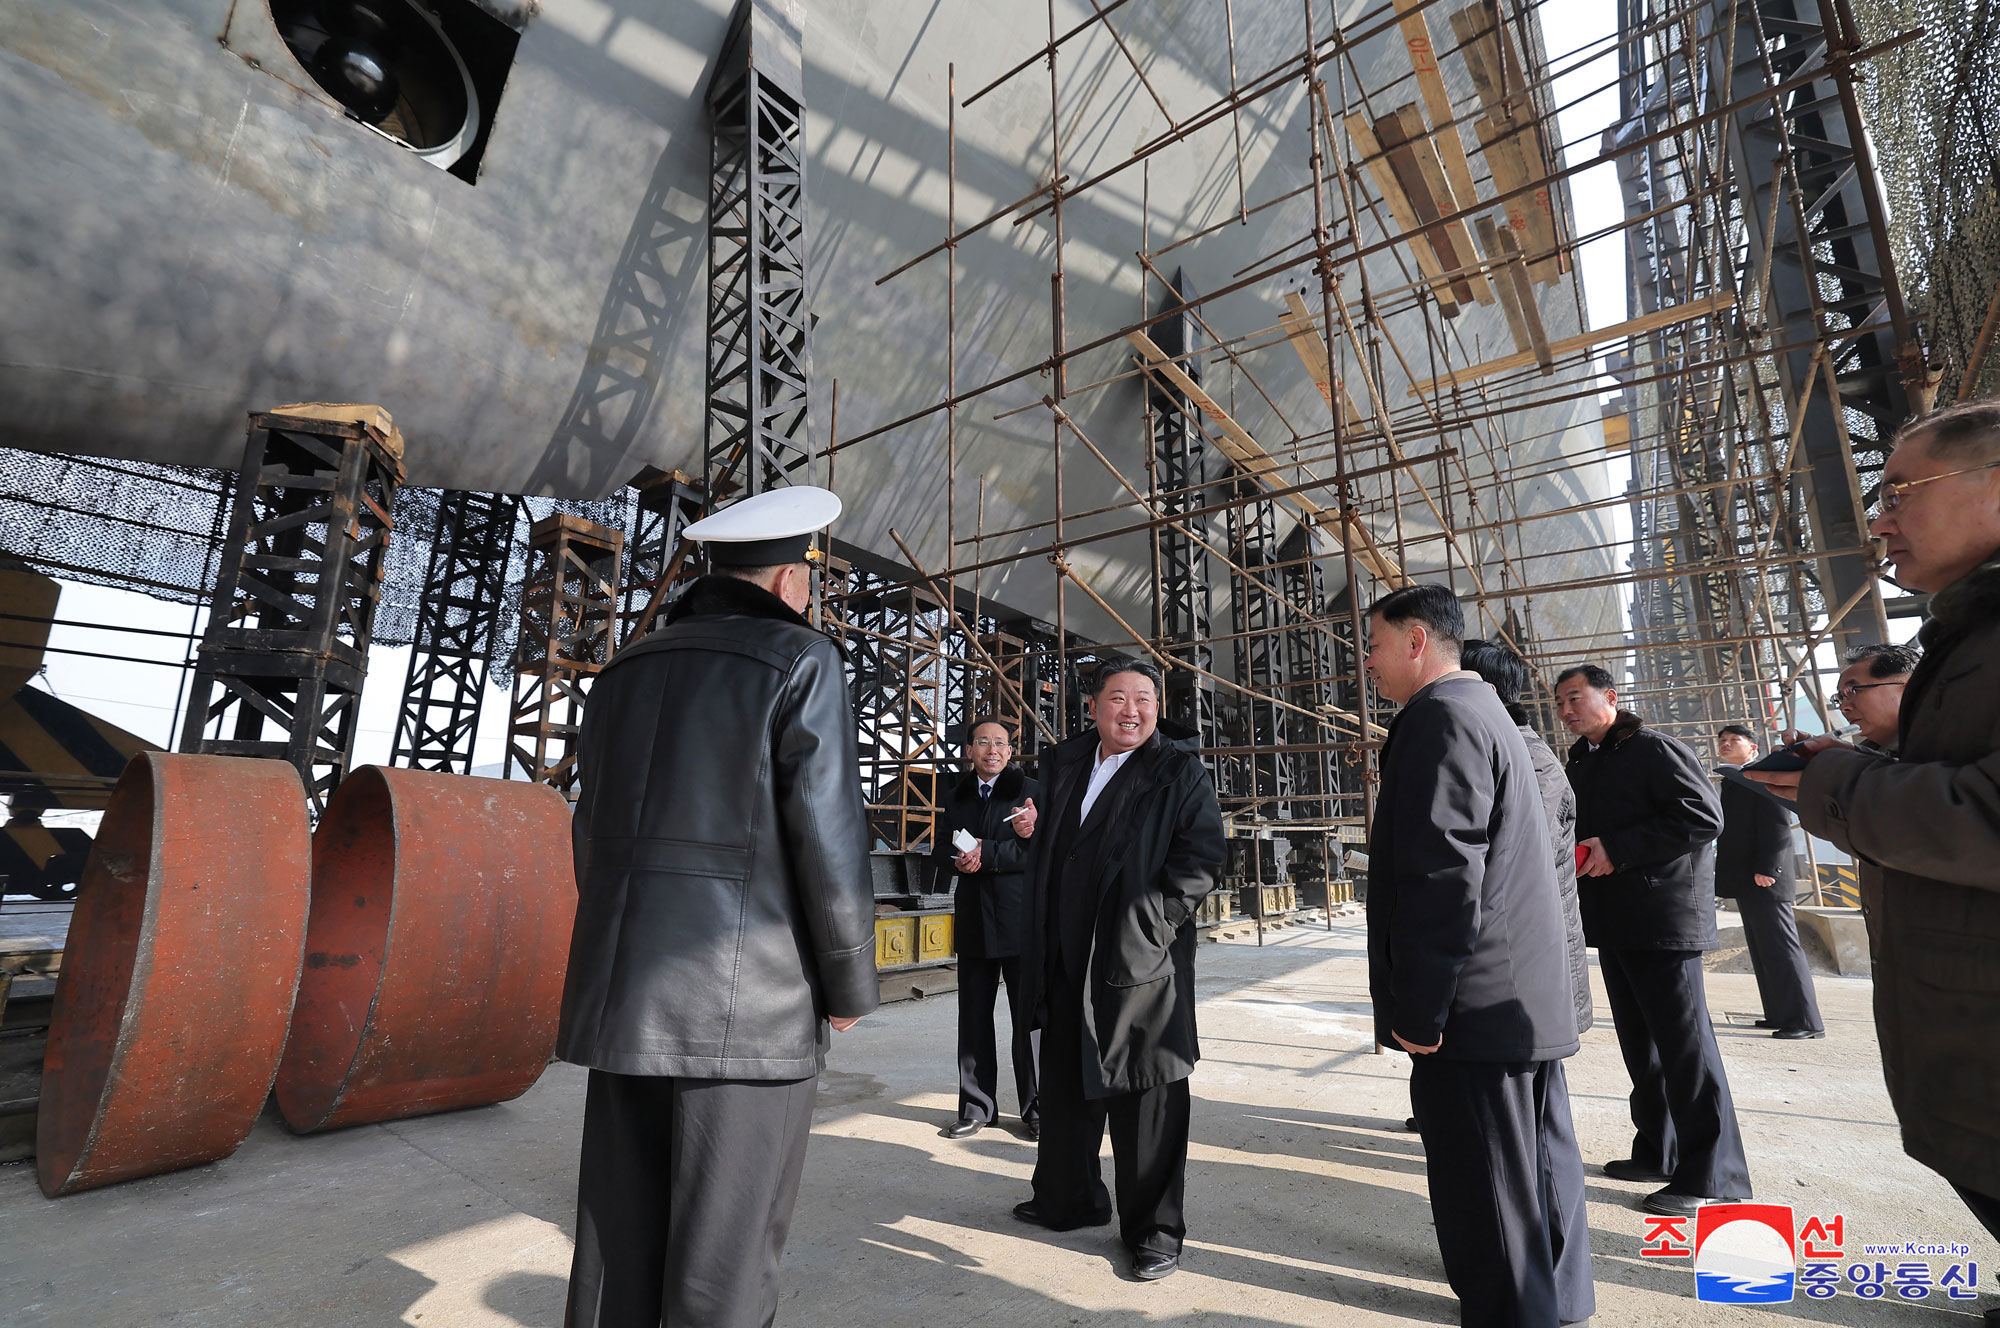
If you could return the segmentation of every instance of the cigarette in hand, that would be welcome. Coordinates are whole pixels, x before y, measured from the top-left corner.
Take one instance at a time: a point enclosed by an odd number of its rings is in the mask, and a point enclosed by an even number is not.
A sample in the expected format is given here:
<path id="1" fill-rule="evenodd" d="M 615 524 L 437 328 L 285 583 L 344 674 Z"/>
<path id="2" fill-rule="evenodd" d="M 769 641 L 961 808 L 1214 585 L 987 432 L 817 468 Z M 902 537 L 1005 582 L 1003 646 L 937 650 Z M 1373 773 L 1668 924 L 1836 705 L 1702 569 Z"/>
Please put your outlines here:
<path id="1" fill-rule="evenodd" d="M 1015 811 L 1003 818 L 1003 823 L 1010 822 L 1017 818 L 1025 812 L 1028 808 L 1024 807 Z"/>

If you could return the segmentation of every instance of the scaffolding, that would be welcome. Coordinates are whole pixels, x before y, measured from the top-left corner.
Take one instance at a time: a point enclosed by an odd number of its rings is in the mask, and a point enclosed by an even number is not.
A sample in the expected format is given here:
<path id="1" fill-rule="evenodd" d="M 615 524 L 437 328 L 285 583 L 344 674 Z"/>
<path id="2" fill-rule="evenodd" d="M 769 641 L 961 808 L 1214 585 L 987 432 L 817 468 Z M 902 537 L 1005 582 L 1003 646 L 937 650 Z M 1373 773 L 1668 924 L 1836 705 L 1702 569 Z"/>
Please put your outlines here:
<path id="1" fill-rule="evenodd" d="M 1053 685 L 1059 717 L 1086 661 L 1113 649 L 1152 655 L 1167 673 L 1163 713 L 1196 729 L 1219 788 L 1245 889 L 1304 881 L 1342 898 L 1341 843 L 1365 839 L 1387 712 L 1358 667 L 1366 604 L 1399 584 L 1434 579 L 1462 596 L 1471 632 L 1508 643 L 1530 660 L 1543 724 L 1549 685 L 1564 666 L 1595 661 L 1619 676 L 1622 701 L 1700 747 L 1727 721 L 1788 728 L 1804 703 L 1825 714 L 1817 646 L 1881 639 L 1908 601 L 1885 597 L 1864 527 L 1889 435 L 1936 394 L 1917 327 L 1903 307 L 1856 89 L 1857 68 L 1914 40 L 1910 31 L 1863 42 L 1847 0 L 1621 0 L 1616 37 L 1552 53 L 1536 6 L 1504 0 L 1389 0 L 1343 22 L 1303 3 L 1304 43 L 1262 72 L 1239 78 L 1233 9 L 1226 0 L 1230 79 L 1201 105 L 1168 105 L 1113 2 L 1063 28 L 1052 3 L 1040 46 L 961 101 L 955 67 L 946 78 L 947 235 L 879 279 L 882 285 L 935 258 L 946 264 L 947 373 L 938 404 L 832 438 L 829 456 L 944 426 L 950 564 L 828 589 L 830 614 L 913 596 L 906 623 L 939 611 L 968 577 L 1045 560 L 1054 568 Z M 1124 326 L 1082 326 L 1066 301 L 1064 210 L 1097 189 L 1146 190 L 1152 165 L 1214 125 L 1234 127 L 1237 207 L 1208 229 L 1155 239 L 1150 215 L 1139 230 L 1141 318 Z M 958 380 L 958 246 L 1029 224 L 1039 228 L 1050 260 L 1047 357 L 972 386 Z M 1055 509 L 1043 521 L 989 531 L 958 532 L 958 416 L 969 408 L 1046 420 Z M 967 226 L 957 216 L 960 117 L 1004 84 L 1046 77 L 1049 142 L 1021 199 Z M 1306 184 L 1258 199 L 1244 165 L 1241 119 L 1272 98 L 1304 96 Z M 1066 170 L 1066 129 L 1123 97 L 1151 99 L 1167 128 L 1079 179 Z M 1229 273 L 1192 270 L 1194 240 L 1309 195 L 1311 224 Z M 1077 403 L 1140 379 L 1145 472 L 1126 474 L 1078 421 Z M 1590 327 L 1575 264 L 1583 246 L 1622 239 L 1629 277 L 1627 318 Z M 1122 615 L 1079 554 L 1139 534 L 1150 542 L 1150 604 Z M 874 796 L 937 755 L 942 723 L 925 703 L 870 757 Z M 1555 87 L 1594 70 L 1621 113 L 1601 142 L 1564 142 Z M 1605 165 L 1617 171 L 1626 215 L 1585 234 L 1569 201 L 1570 178 Z M 1326 409 L 1319 420 L 1287 419 L 1264 382 L 1278 363 L 1305 366 Z M 998 678 L 995 660 L 940 644 L 923 660 L 940 699 L 957 669 Z M 1108 37 L 1131 79 L 1064 78 L 1080 47 Z M 1083 511 L 1064 492 L 1078 465 L 1117 482 L 1124 499 Z M 1079 594 L 1119 628 L 1076 651 L 1065 622 Z M 1222 297 L 1271 291 L 1265 326 L 1220 326 Z M 1277 430 L 1246 428 L 1234 403 L 1260 398 Z M 920 814 L 877 829 L 914 845 L 929 824 Z M 1513 349 L 1496 355 L 1467 326 L 1501 327 Z M 1107 346 L 1132 356 L 1104 373 Z M 1554 611 L 1587 599 L 1610 612 Z M 892 803 L 922 802 L 907 782 Z"/>

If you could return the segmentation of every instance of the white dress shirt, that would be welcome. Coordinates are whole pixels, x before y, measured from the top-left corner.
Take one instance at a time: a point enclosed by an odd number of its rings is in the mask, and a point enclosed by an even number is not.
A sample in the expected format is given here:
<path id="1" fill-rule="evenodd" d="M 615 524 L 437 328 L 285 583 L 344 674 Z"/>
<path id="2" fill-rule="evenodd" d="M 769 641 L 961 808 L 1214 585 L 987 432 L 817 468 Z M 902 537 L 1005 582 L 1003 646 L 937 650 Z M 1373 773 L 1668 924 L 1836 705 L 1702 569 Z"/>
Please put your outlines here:
<path id="1" fill-rule="evenodd" d="M 1095 801 L 1122 765 L 1134 753 L 1130 751 L 1111 756 L 1104 756 L 1101 742 L 1093 761 L 1092 770 L 1079 812 L 1079 823 L 1088 818 Z"/>

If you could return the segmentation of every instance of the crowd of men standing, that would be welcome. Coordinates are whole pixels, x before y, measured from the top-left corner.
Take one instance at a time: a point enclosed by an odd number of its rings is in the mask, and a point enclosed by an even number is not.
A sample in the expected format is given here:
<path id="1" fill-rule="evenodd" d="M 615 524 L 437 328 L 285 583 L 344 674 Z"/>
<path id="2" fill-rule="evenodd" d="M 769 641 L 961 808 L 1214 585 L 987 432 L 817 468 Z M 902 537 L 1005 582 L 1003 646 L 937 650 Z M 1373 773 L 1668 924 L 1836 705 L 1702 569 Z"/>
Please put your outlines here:
<path id="1" fill-rule="evenodd" d="M 1690 748 L 1619 705 L 1615 679 L 1597 664 L 1562 671 L 1553 692 L 1574 741 L 1561 764 L 1520 710 L 1528 667 L 1503 644 L 1467 639 L 1461 604 L 1444 586 L 1406 585 L 1368 608 L 1367 673 L 1397 711 L 1382 747 L 1367 896 L 1369 982 L 1378 1042 L 1410 1053 L 1413 1124 L 1422 1137 L 1439 1248 L 1465 1324 L 1554 1328 L 1595 1310 L 1583 1176 L 1563 1066 L 1593 1018 L 1586 948 L 1593 948 L 1631 1086 L 1632 1146 L 1606 1174 L 1657 1183 L 1642 1206 L 1672 1216 L 1752 1195 L 1750 1169 L 1704 993 L 1702 953 L 1717 946 L 1716 894 L 1738 900 L 1773 1037 L 1824 1036 L 1792 913 L 1791 802 L 1810 831 L 1856 855 L 1875 963 L 1878 1032 L 1907 1151 L 1946 1176 L 1996 1237 L 2000 1219 L 2000 743 L 2000 406 L 1940 411 L 1905 430 L 1888 465 L 1874 529 L 1905 588 L 1932 593 L 1921 653 L 1875 646 L 1850 657 L 1836 700 L 1862 729 L 1859 745 L 1787 734 L 1801 770 L 1755 770 L 1756 734 L 1732 725 L 1718 736 L 1723 792 Z M 589 1069 L 569 1325 L 768 1324 L 828 1038 L 875 1008 L 869 843 L 840 654 L 807 620 L 807 540 L 839 511 L 831 494 L 793 489 L 757 496 L 690 528 L 719 568 L 680 597 L 663 627 L 606 668 L 585 712 L 575 836 L 580 897 L 558 1054 Z M 941 1132 L 964 1139 L 997 1121 L 1000 1059 L 992 1006 L 1007 990 L 1022 1130 L 1039 1144 L 1031 1191 L 1014 1216 L 1053 1231 L 1117 1222 L 1136 1279 L 1171 1276 L 1182 1254 L 1196 1061 L 1195 908 L 1218 883 L 1227 851 L 1217 797 L 1193 736 L 1159 716 L 1163 679 L 1150 661 L 1105 659 L 1088 679 L 1090 728 L 1044 752 L 1033 780 L 1011 761 L 1015 733 L 991 716 L 969 726 L 966 775 L 949 791 L 935 854 L 955 881 L 962 952 L 958 1116 Z M 1115 1173 L 1107 1188 L 1097 1158 L 1108 1125 Z"/>

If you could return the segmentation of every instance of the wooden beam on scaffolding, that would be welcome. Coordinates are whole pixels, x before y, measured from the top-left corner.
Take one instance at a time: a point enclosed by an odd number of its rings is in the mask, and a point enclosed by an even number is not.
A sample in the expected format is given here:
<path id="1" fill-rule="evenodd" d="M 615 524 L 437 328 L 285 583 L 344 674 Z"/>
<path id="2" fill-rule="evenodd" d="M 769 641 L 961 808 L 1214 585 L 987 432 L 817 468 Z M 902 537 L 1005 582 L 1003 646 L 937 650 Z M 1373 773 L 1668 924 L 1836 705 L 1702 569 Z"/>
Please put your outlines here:
<path id="1" fill-rule="evenodd" d="M 1558 358 L 1665 327 L 1717 315 L 1731 308 L 1736 301 L 1733 293 L 1725 292 L 1704 299 L 1670 306 L 1646 315 L 1548 343 L 1552 357 Z M 1407 393 L 1413 397 L 1420 397 L 1442 386 L 1458 386 L 1538 363 L 1536 353 L 1529 351 L 1479 363 L 1441 376 L 1412 383 Z"/>
<path id="2" fill-rule="evenodd" d="M 1332 407 L 1333 379 L 1328 366 L 1325 345 L 1301 293 L 1295 290 L 1285 294 L 1287 313 L 1280 315 L 1280 323 L 1331 413 Z M 1343 385 L 1339 391 L 1347 428 L 1361 428 L 1370 421 L 1357 408 L 1353 398 Z"/>
<path id="3" fill-rule="evenodd" d="M 1142 330 L 1127 331 L 1126 338 L 1140 353 L 1143 366 L 1189 400 L 1216 428 L 1215 440 L 1219 450 L 1262 488 L 1275 490 L 1288 487 L 1277 463 L 1238 422 Z M 1305 525 L 1317 527 L 1352 549 L 1371 574 L 1395 586 L 1406 580 L 1396 561 L 1378 545 L 1372 535 L 1358 519 L 1343 516 L 1337 509 L 1328 509 L 1304 494 L 1293 492 L 1277 501 L 1291 508 Z"/>
<path id="4" fill-rule="evenodd" d="M 1368 170 L 1402 234 L 1398 238 L 1407 242 L 1424 277 L 1431 282 L 1442 316 L 1449 318 L 1457 316 L 1459 305 L 1452 288 L 1452 282 L 1399 179 L 1395 170 L 1365 112 L 1355 111 L 1344 117 L 1344 123 L 1359 160 Z"/>
<path id="5" fill-rule="evenodd" d="M 1560 244 L 1548 181 L 1554 169 L 1513 34 L 1504 28 L 1493 0 L 1481 0 L 1452 14 L 1450 21 L 1480 98 L 1488 113 L 1475 123 L 1495 189 L 1503 196 L 1539 183 L 1533 192 L 1509 198 L 1505 206 L 1510 224 L 1524 251 L 1535 256 L 1529 271 L 1536 283 L 1552 283 L 1571 267 L 1569 257 Z"/>
<path id="6" fill-rule="evenodd" d="M 1424 8 L 1426 0 L 1394 0 L 1394 7 L 1431 125 L 1445 126 L 1436 132 L 1435 140 L 1446 178 L 1459 208 L 1474 206 L 1479 200 L 1447 87 L 1443 81 Z"/>

